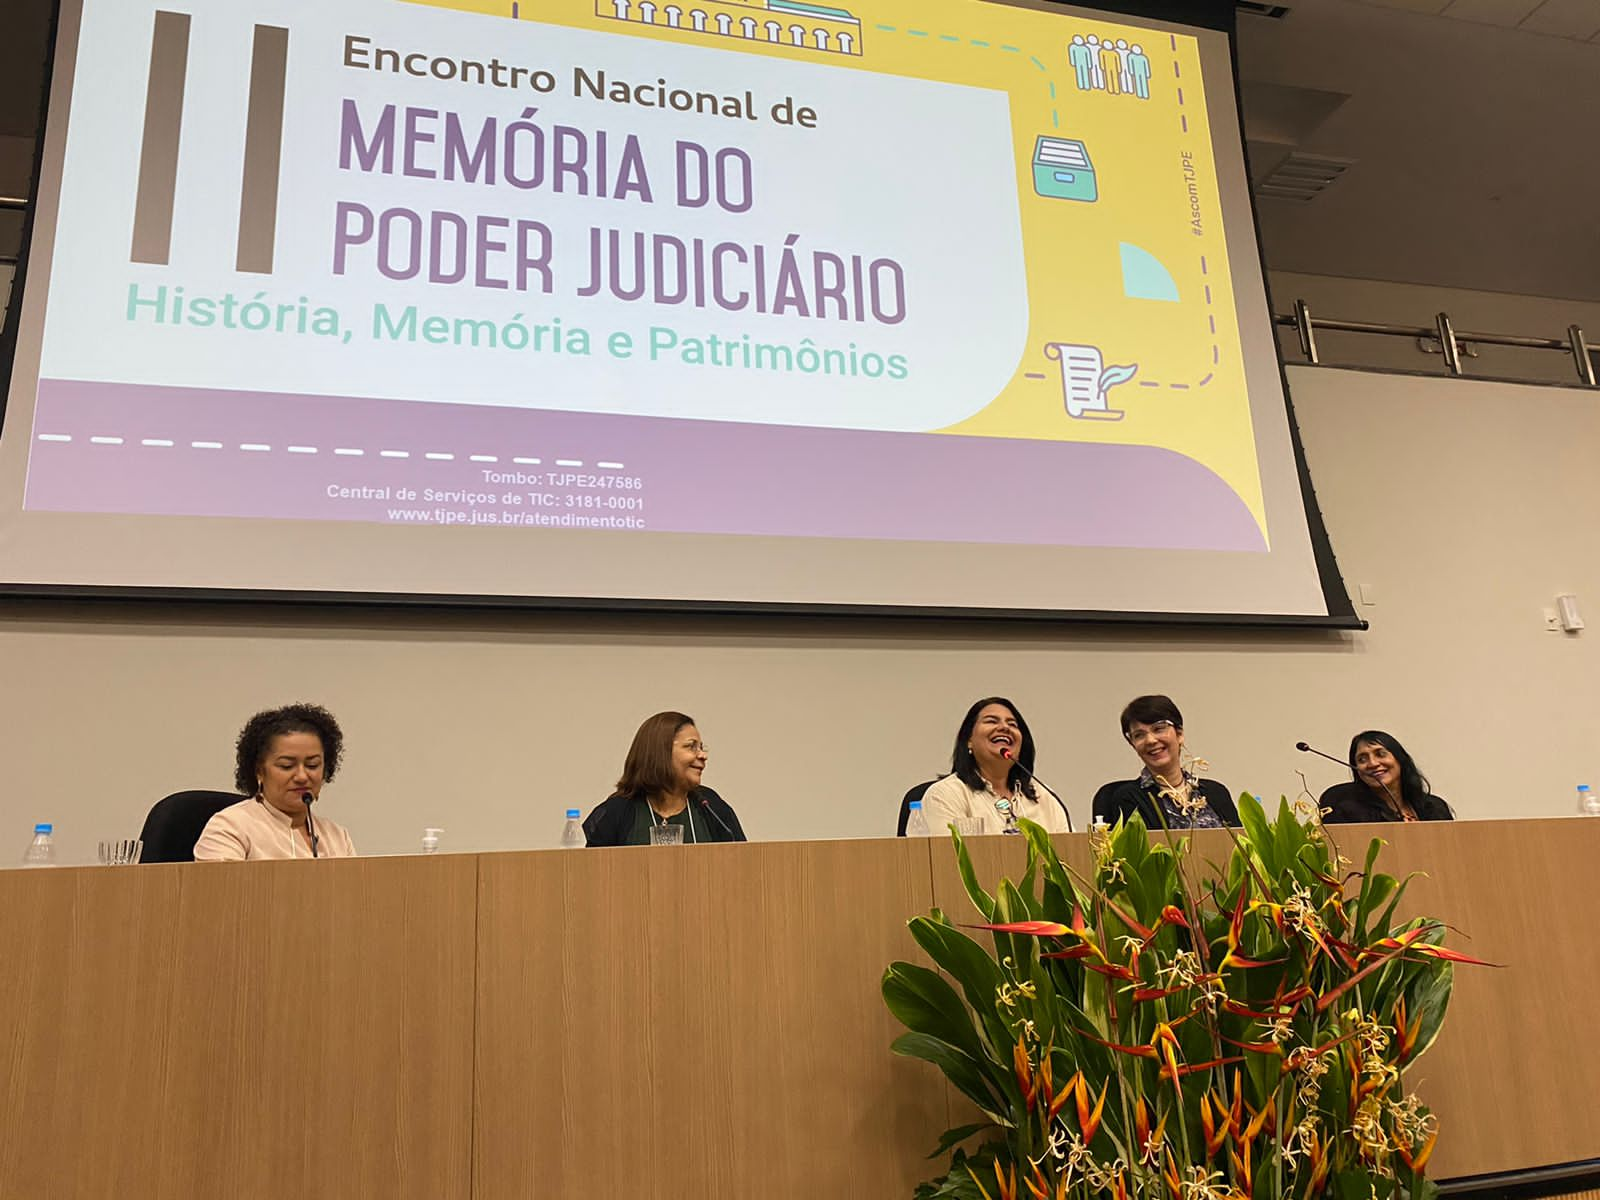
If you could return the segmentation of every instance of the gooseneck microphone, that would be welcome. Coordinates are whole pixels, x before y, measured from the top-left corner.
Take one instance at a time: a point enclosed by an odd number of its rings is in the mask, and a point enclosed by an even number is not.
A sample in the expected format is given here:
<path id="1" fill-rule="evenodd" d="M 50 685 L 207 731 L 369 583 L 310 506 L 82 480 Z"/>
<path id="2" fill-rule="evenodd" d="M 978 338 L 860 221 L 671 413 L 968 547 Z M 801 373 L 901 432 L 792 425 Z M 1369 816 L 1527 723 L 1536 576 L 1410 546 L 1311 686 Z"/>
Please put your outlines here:
<path id="1" fill-rule="evenodd" d="M 1350 765 L 1346 760 L 1338 758 L 1313 747 L 1303 740 L 1294 744 L 1297 750 L 1314 754 L 1335 763 L 1349 770 Z"/>
<path id="2" fill-rule="evenodd" d="M 703 811 L 716 821 L 728 835 L 730 841 L 736 842 L 740 839 L 732 828 L 711 805 L 709 798 L 702 795 L 699 799 L 699 803 Z"/>
<path id="3" fill-rule="evenodd" d="M 1034 782 L 1043 787 L 1056 799 L 1066 817 L 1068 833 L 1075 832 L 1070 812 L 1058 793 L 1037 777 L 1028 767 L 1017 760 L 1009 747 L 1003 747 L 1000 752 L 1002 758 L 1018 767 Z"/>
<path id="4" fill-rule="evenodd" d="M 313 793 L 309 789 L 301 792 L 301 798 L 306 810 L 307 831 L 309 836 L 313 858 L 319 857 L 319 837 L 316 831 L 311 814 L 311 807 L 314 797 Z"/>

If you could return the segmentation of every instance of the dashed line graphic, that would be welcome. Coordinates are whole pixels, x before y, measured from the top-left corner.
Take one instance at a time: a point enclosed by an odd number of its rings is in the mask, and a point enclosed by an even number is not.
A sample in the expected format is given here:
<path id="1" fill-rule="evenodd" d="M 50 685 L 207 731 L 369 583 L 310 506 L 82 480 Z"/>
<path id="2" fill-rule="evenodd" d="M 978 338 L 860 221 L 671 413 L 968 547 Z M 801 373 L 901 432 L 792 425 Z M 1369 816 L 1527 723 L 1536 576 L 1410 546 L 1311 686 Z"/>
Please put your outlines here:
<path id="1" fill-rule="evenodd" d="M 128 443 L 127 437 L 113 435 L 93 435 L 86 438 L 90 444 L 120 446 Z M 38 433 L 35 440 L 46 443 L 69 444 L 75 441 L 74 435 L 56 433 Z M 426 461 L 453 462 L 459 457 L 455 452 L 437 451 L 423 451 L 420 457 Z M 165 438 L 139 438 L 138 444 L 145 447 L 160 448 L 178 448 L 178 442 Z M 379 457 L 389 459 L 411 459 L 414 451 L 389 448 L 376 451 Z M 263 443 L 238 443 L 237 450 L 249 453 L 272 453 L 273 446 Z M 321 453 L 321 447 L 302 445 L 288 445 L 283 448 L 286 453 L 301 455 L 315 455 Z M 196 450 L 221 450 L 226 448 L 223 442 L 206 440 L 189 441 L 189 447 Z M 368 453 L 366 449 L 351 447 L 334 447 L 331 452 L 336 456 L 361 457 Z M 501 456 L 480 453 L 465 456 L 468 462 L 494 464 L 501 462 Z M 596 470 L 626 470 L 625 463 L 613 460 L 596 460 L 593 465 Z M 510 461 L 517 465 L 541 466 L 543 460 L 537 457 L 515 456 Z M 572 459 L 556 459 L 555 466 L 581 468 L 586 467 L 586 460 Z"/>
<path id="2" fill-rule="evenodd" d="M 966 44 L 978 49 L 995 49 L 994 45 L 987 41 L 947 34 L 932 35 L 929 31 L 909 28 L 903 30 L 896 26 L 878 23 L 875 28 L 881 32 L 894 33 L 902 32 L 911 37 L 927 38 L 936 36 L 939 41 L 949 44 Z M 1053 106 L 1056 99 L 1056 90 L 1049 66 L 1035 55 L 1029 54 L 1028 59 L 1038 70 L 1046 75 L 1050 99 Z M 997 48 L 1003 52 L 1021 55 L 1024 51 L 1019 46 L 1002 44 Z M 1052 106 L 1051 118 L 1053 127 L 1060 128 L 1059 111 Z"/>

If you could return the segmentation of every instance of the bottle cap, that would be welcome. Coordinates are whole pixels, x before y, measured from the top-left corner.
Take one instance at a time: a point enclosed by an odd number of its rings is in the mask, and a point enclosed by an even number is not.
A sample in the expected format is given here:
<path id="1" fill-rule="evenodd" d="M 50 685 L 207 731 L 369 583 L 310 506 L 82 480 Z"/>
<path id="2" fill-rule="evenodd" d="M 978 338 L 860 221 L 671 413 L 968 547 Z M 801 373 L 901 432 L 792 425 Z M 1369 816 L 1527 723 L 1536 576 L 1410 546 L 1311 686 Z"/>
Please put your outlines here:
<path id="1" fill-rule="evenodd" d="M 443 828 L 430 827 L 426 827 L 423 832 L 425 837 L 432 837 L 436 838 L 444 833 Z"/>
<path id="2" fill-rule="evenodd" d="M 576 808 L 569 808 L 565 810 L 567 820 L 568 819 L 577 819 L 580 815 L 580 810 Z"/>
<path id="3" fill-rule="evenodd" d="M 41 834 L 45 835 L 49 835 L 53 833 L 53 825 L 49 823 L 39 823 L 34 826 L 34 833 L 37 835 Z"/>
<path id="4" fill-rule="evenodd" d="M 1578 791 L 1583 792 L 1587 792 L 1591 790 L 1590 784 L 1585 784 L 1583 785 L 1578 785 Z"/>
<path id="5" fill-rule="evenodd" d="M 910 810 L 915 811 L 921 810 L 923 806 L 923 802 L 919 800 L 915 800 L 910 802 L 909 806 Z"/>

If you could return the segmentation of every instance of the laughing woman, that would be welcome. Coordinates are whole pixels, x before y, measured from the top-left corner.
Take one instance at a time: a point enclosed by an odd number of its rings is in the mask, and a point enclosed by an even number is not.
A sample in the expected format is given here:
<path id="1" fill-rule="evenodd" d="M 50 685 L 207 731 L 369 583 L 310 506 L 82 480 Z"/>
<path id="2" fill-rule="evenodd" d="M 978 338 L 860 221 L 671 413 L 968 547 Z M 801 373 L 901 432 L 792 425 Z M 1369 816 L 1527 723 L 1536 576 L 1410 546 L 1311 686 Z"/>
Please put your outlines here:
<path id="1" fill-rule="evenodd" d="M 1453 812 L 1444 800 L 1430 793 L 1430 785 L 1404 747 L 1389 733 L 1369 729 L 1355 735 L 1350 744 L 1348 760 L 1355 779 L 1326 790 L 1318 801 L 1327 823 L 1369 823 L 1391 821 L 1453 820 Z"/>
<path id="2" fill-rule="evenodd" d="M 923 799 L 924 815 L 935 836 L 943 836 L 949 823 L 959 818 L 976 819 L 983 834 L 1016 833 L 1018 820 L 1025 817 L 1052 832 L 1069 832 L 1065 810 L 1056 796 L 1031 776 L 1036 752 L 1029 728 L 1014 704 L 1000 696 L 978 700 L 969 709 L 958 730 L 953 747 L 951 773 L 930 786 Z"/>
<path id="3" fill-rule="evenodd" d="M 1149 830 L 1239 826 L 1239 818 L 1228 788 L 1215 780 L 1201 779 L 1183 765 L 1184 731 L 1182 714 L 1172 700 L 1164 695 L 1145 695 L 1132 700 L 1119 717 L 1123 736 L 1145 765 L 1138 779 L 1108 783 L 1097 792 L 1093 802 L 1093 818 L 1112 824 L 1138 813 Z"/>

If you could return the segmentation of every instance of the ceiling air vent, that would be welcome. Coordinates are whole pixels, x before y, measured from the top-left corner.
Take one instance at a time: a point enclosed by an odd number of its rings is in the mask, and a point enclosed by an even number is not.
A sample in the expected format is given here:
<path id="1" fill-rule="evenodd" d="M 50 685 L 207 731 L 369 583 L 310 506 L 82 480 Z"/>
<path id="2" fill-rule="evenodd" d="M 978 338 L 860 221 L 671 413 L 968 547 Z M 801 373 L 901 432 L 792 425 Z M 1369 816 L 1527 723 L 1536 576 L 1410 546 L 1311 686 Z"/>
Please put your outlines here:
<path id="1" fill-rule="evenodd" d="M 1354 165 L 1355 160 L 1293 152 L 1283 159 L 1273 171 L 1256 185 L 1256 194 L 1261 197 L 1307 202 L 1313 200 L 1341 178 L 1350 167 Z"/>
<path id="2" fill-rule="evenodd" d="M 1263 3 L 1256 0 L 1236 0 L 1236 8 L 1242 13 L 1273 19 L 1283 19 L 1290 11 L 1289 6 L 1280 4 Z"/>

